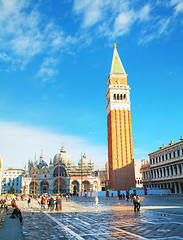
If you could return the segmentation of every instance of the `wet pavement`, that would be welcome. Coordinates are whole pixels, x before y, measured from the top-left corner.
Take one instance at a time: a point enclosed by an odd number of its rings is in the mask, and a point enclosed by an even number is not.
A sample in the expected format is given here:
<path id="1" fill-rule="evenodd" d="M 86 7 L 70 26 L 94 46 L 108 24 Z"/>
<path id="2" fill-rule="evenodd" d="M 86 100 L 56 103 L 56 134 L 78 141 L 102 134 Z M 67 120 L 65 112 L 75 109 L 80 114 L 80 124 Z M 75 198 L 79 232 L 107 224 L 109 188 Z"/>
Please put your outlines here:
<path id="1" fill-rule="evenodd" d="M 66 202 L 64 197 L 63 202 L 63 211 L 58 213 L 46 211 L 42 212 L 40 210 L 40 206 L 36 200 L 32 200 L 31 209 L 27 209 L 27 202 L 17 202 L 17 205 L 21 208 L 23 217 L 22 233 L 25 240 L 41 240 L 46 239 L 50 240 L 63 239 L 83 239 L 87 240 L 92 239 L 134 239 L 132 240 L 141 239 L 183 239 L 183 195 L 169 195 L 165 196 L 149 196 L 141 197 L 141 209 L 140 213 L 133 213 L 133 205 L 131 201 L 119 200 L 115 198 L 99 198 L 99 206 L 95 209 L 94 198 L 82 198 L 78 197 L 71 198 L 71 201 Z"/>

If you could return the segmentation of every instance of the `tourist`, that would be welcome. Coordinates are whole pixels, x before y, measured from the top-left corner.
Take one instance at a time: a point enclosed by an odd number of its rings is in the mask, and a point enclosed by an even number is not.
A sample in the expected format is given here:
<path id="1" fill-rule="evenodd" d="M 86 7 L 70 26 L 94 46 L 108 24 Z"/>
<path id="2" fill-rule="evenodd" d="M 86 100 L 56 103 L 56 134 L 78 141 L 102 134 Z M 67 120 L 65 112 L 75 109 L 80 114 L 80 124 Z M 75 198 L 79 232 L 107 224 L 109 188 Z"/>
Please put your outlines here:
<path id="1" fill-rule="evenodd" d="M 61 211 L 62 209 L 61 199 L 59 195 L 56 199 L 56 211 Z"/>
<path id="2" fill-rule="evenodd" d="M 16 203 L 15 199 L 12 199 L 11 204 L 12 207 L 16 207 Z"/>
<path id="3" fill-rule="evenodd" d="M 30 204 L 31 200 L 29 196 L 28 198 L 28 207 L 30 210 Z"/>
<path id="4" fill-rule="evenodd" d="M 19 209 L 16 207 L 12 213 L 10 217 L 11 218 L 19 218 L 21 225 L 22 223 L 22 218 L 23 220 L 21 213 L 20 209 Z"/>
<path id="5" fill-rule="evenodd" d="M 134 210 L 134 212 L 136 212 L 137 206 L 137 200 L 135 195 L 133 198 Z"/>
<path id="6" fill-rule="evenodd" d="M 137 206 L 137 212 L 141 211 L 140 210 L 140 199 L 138 194 L 136 198 Z"/>
<path id="7" fill-rule="evenodd" d="M 52 196 L 51 195 L 49 202 L 50 210 L 51 212 L 54 208 L 54 200 Z"/>
<path id="8" fill-rule="evenodd" d="M 98 196 L 95 196 L 95 207 L 98 207 Z"/>
<path id="9" fill-rule="evenodd" d="M 58 210 L 58 197 L 56 197 L 55 206 L 56 204 L 55 209 L 57 212 Z"/>
<path id="10" fill-rule="evenodd" d="M 41 211 L 44 211 L 45 207 L 45 202 L 46 204 L 45 199 L 43 196 L 41 199 Z"/>
<path id="11" fill-rule="evenodd" d="M 58 198 L 58 207 L 59 211 L 62 211 L 62 201 L 60 195 Z"/>

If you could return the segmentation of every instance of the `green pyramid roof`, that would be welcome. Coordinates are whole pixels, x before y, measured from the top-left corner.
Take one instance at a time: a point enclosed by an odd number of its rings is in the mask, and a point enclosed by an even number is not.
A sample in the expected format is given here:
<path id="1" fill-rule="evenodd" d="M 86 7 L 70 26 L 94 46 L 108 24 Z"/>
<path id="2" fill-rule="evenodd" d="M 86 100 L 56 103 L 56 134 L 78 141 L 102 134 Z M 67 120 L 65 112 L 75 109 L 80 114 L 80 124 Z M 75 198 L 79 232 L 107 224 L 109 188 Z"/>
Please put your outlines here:
<path id="1" fill-rule="evenodd" d="M 116 44 L 114 44 L 114 50 L 112 62 L 110 72 L 110 74 L 115 74 L 113 73 L 120 74 L 126 74 L 123 66 L 117 51 Z"/>

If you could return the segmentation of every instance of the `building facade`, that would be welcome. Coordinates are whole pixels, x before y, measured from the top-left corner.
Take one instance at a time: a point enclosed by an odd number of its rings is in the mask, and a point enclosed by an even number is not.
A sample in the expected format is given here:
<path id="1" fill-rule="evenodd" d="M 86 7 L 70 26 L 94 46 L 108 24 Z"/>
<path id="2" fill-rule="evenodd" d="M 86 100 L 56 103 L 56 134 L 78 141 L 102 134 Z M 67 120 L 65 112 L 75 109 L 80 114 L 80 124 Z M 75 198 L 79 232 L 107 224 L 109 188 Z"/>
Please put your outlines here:
<path id="1" fill-rule="evenodd" d="M 181 137 L 180 141 L 176 142 L 171 141 L 171 143 L 167 146 L 163 145 L 160 149 L 149 154 L 149 160 L 144 162 L 143 163 L 141 167 L 142 177 L 143 184 L 144 188 L 150 188 L 171 189 L 172 194 L 173 193 L 183 193 L 183 137 Z"/>
<path id="2" fill-rule="evenodd" d="M 0 155 L 0 196 L 2 193 L 2 184 L 1 184 L 3 180 L 3 159 Z"/>
<path id="3" fill-rule="evenodd" d="M 45 161 L 42 154 L 39 159 L 34 163 L 30 161 L 28 163 L 27 168 L 24 175 L 22 179 L 22 193 L 26 194 L 59 193 L 73 193 L 71 194 L 88 193 L 94 191 L 98 191 L 100 188 L 100 184 L 99 179 L 94 170 L 94 164 L 87 158 L 85 154 L 82 156 L 77 165 L 71 164 L 71 160 L 69 155 L 67 154 L 66 150 L 62 145 L 60 152 L 56 154 L 49 164 Z"/>
<path id="4" fill-rule="evenodd" d="M 141 188 L 143 187 L 142 180 L 142 175 L 141 170 L 140 172 L 142 162 L 144 162 L 144 160 L 138 159 L 140 160 L 136 160 L 134 161 L 135 173 L 135 180 L 136 188 Z"/>
<path id="5" fill-rule="evenodd" d="M 1 183 L 2 187 L 2 194 L 10 193 L 9 192 L 10 188 L 12 188 L 13 192 L 16 193 L 21 193 L 21 188 L 22 178 L 24 174 L 24 170 L 22 169 L 16 169 L 10 168 L 8 169 L 3 171 L 3 175 Z"/>
<path id="6" fill-rule="evenodd" d="M 130 88 L 127 84 L 127 75 L 125 71 L 117 51 L 116 44 L 115 44 L 112 61 L 110 72 L 107 80 L 107 84 L 108 88 L 106 94 L 107 108 L 106 106 L 107 114 L 108 142 L 108 155 L 109 177 L 109 189 L 120 190 L 127 190 L 135 187 L 134 157 L 133 149 L 132 130 L 131 118 L 130 97 Z"/>

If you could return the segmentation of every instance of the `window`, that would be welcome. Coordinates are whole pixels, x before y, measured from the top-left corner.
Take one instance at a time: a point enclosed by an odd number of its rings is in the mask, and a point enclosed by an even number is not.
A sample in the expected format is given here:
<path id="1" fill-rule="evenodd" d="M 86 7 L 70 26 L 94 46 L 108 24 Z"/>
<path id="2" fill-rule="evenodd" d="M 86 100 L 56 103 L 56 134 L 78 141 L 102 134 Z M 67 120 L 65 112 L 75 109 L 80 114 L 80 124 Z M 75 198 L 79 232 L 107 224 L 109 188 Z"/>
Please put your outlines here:
<path id="1" fill-rule="evenodd" d="M 169 159 L 171 159 L 171 153 L 169 153 Z"/>
<path id="2" fill-rule="evenodd" d="M 177 156 L 180 156 L 180 152 L 178 148 L 177 152 Z"/>
<path id="3" fill-rule="evenodd" d="M 113 99 L 116 100 L 116 94 L 114 94 Z"/>
<path id="4" fill-rule="evenodd" d="M 117 100 L 119 100 L 119 94 L 117 94 Z"/>
<path id="5" fill-rule="evenodd" d="M 120 100 L 122 100 L 122 94 L 120 94 Z"/>
<path id="6" fill-rule="evenodd" d="M 173 158 L 175 158 L 175 152 L 173 152 Z"/>
<path id="7" fill-rule="evenodd" d="M 164 155 L 162 155 L 162 161 L 164 161 Z"/>

